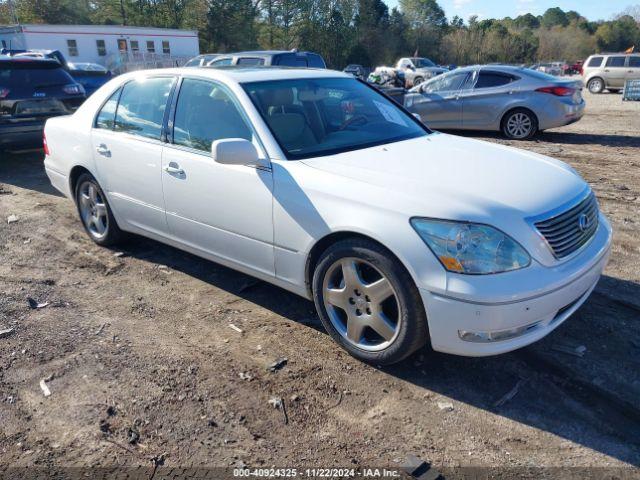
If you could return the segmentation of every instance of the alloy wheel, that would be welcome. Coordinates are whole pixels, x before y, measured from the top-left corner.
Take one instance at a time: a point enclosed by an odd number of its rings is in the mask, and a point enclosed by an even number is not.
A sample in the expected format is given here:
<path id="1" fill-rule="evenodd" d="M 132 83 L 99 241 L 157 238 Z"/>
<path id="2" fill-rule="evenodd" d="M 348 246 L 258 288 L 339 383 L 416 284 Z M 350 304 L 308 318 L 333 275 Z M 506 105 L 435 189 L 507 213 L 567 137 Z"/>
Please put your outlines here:
<path id="1" fill-rule="evenodd" d="M 360 258 L 348 257 L 336 260 L 326 272 L 323 283 L 323 294 L 324 306 L 331 322 L 338 333 L 348 342 L 358 348 L 369 351 L 380 351 L 391 345 L 398 335 L 400 328 L 400 311 L 397 296 L 389 279 L 370 263 Z"/>
<path id="2" fill-rule="evenodd" d="M 106 203 L 101 193 L 95 184 L 89 181 L 84 181 L 79 188 L 79 208 L 82 220 L 90 234 L 97 239 L 104 238 L 108 231 L 109 223 Z"/>
<path id="3" fill-rule="evenodd" d="M 603 89 L 603 84 L 601 80 L 599 79 L 592 79 L 589 83 L 588 87 L 590 92 L 593 93 L 600 93 Z"/>
<path id="4" fill-rule="evenodd" d="M 527 138 L 530 134 L 533 127 L 533 122 L 529 115 L 523 112 L 516 112 L 509 117 L 507 121 L 506 127 L 507 131 L 512 138 L 519 139 Z"/>

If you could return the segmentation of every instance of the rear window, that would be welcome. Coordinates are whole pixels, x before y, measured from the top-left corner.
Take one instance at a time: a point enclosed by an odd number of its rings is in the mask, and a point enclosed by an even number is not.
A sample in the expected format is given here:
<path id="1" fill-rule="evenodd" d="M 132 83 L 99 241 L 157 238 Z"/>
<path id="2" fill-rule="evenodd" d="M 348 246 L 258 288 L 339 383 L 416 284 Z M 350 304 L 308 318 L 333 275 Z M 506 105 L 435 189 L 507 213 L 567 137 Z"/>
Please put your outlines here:
<path id="1" fill-rule="evenodd" d="M 640 67 L 640 56 L 636 56 L 634 57 L 629 57 L 629 67 L 633 67 L 638 68 Z"/>
<path id="2" fill-rule="evenodd" d="M 58 64 L 53 64 L 45 63 L 38 65 L 34 62 L 0 62 L 0 84 L 4 86 L 13 87 L 28 85 L 35 89 L 45 87 L 71 84 L 75 82 L 65 70 Z"/>
<path id="3" fill-rule="evenodd" d="M 603 57 L 599 56 L 595 56 L 597 57 L 592 57 L 589 61 L 587 65 L 589 67 L 599 67 L 602 65 Z"/>
<path id="4" fill-rule="evenodd" d="M 308 55 L 307 56 L 308 66 L 314 68 L 322 68 L 322 69 L 326 68 L 326 65 L 322 57 L 318 55 L 314 54 L 310 54 Z"/>
<path id="5" fill-rule="evenodd" d="M 606 66 L 609 67 L 624 67 L 625 61 L 625 57 L 623 56 L 612 56 L 607 59 Z"/>

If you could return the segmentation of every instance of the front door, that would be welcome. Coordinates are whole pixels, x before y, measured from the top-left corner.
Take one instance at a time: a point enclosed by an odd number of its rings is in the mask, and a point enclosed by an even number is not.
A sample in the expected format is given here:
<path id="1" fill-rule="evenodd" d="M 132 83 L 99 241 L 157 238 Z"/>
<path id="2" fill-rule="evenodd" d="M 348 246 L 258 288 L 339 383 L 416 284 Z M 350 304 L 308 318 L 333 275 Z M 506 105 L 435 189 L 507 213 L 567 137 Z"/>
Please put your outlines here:
<path id="1" fill-rule="evenodd" d="M 420 114 L 421 120 L 430 127 L 438 129 L 461 128 L 462 124 L 462 101 L 460 97 L 461 90 L 468 76 L 468 72 L 461 72 L 444 75 L 423 84 L 420 93 L 408 94 L 405 100 L 405 106 L 412 112 Z"/>
<path id="2" fill-rule="evenodd" d="M 212 141 L 228 138 L 243 138 L 253 142 L 259 152 L 263 151 L 240 106 L 227 88 L 213 81 L 185 78 L 181 84 L 174 115 L 172 134 L 163 152 L 162 165 L 162 185 L 164 193 L 167 220 L 172 236 L 186 245 L 217 257 L 270 275 L 274 274 L 272 203 L 272 174 L 270 168 L 220 164 L 214 161 L 210 153 Z"/>
<path id="3" fill-rule="evenodd" d="M 107 195 L 118 221 L 131 227 L 159 234 L 166 234 L 167 230 L 161 180 L 161 164 L 163 144 L 160 139 L 166 106 L 175 80 L 174 76 L 164 76 L 130 81 L 112 95 L 100 112 L 91 135 L 92 145 L 100 183 Z"/>

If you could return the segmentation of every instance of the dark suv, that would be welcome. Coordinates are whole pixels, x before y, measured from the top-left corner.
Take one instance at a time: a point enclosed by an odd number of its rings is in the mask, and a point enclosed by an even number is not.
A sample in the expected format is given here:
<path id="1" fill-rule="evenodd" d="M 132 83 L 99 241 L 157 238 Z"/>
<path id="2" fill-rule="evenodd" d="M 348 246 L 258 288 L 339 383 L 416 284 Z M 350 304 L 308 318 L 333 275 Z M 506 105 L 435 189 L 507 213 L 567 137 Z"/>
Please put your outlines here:
<path id="1" fill-rule="evenodd" d="M 233 65 L 242 66 L 272 66 L 325 69 L 326 65 L 323 58 L 318 54 L 310 52 L 299 52 L 295 51 L 248 51 L 235 53 L 223 54 L 206 64 L 212 67 L 229 66 Z"/>
<path id="2" fill-rule="evenodd" d="M 42 144 L 42 134 L 46 118 L 73 113 L 85 99 L 85 92 L 82 86 L 75 81 L 56 60 L 30 58 L 0 58 L 0 149 L 11 147 L 30 147 Z"/>

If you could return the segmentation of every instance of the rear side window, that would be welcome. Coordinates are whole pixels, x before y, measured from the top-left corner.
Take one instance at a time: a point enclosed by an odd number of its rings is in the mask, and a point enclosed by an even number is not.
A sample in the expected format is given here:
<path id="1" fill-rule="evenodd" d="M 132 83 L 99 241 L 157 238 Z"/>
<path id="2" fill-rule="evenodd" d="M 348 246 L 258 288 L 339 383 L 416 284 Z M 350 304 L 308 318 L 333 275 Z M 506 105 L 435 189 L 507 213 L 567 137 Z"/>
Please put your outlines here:
<path id="1" fill-rule="evenodd" d="M 96 119 L 95 127 L 103 129 L 113 129 L 115 124 L 115 117 L 119 96 L 122 89 L 118 89 L 107 101 L 103 106 L 98 115 Z"/>
<path id="2" fill-rule="evenodd" d="M 115 130 L 154 139 L 160 139 L 164 115 L 169 95 L 175 79 L 171 77 L 158 77 L 129 82 L 124 86 L 117 109 L 115 121 Z"/>
<path id="3" fill-rule="evenodd" d="M 252 132 L 245 121 L 237 106 L 225 89 L 217 84 L 203 80 L 185 79 L 182 83 L 176 107 L 173 136 L 173 143 L 179 145 L 209 152 L 213 141 L 228 138 L 242 138 L 252 141 Z"/>
<path id="4" fill-rule="evenodd" d="M 278 55 L 275 59 L 275 65 L 294 67 L 307 67 L 307 61 L 305 57 L 299 56 L 295 54 L 286 54 L 282 55 Z"/>
<path id="5" fill-rule="evenodd" d="M 589 61 L 587 65 L 589 67 L 599 67 L 602 65 L 603 57 L 599 56 L 595 56 L 597 57 L 592 57 Z"/>
<path id="6" fill-rule="evenodd" d="M 510 83 L 515 79 L 512 76 L 495 72 L 485 72 L 481 71 L 475 86 L 476 89 L 483 88 L 488 88 L 502 86 Z"/>
<path id="7" fill-rule="evenodd" d="M 242 65 L 246 66 L 251 65 L 263 65 L 264 63 L 264 59 L 262 58 L 239 58 L 237 62 L 237 65 Z"/>
<path id="8" fill-rule="evenodd" d="M 326 65 L 323 59 L 319 55 L 313 54 L 308 54 L 307 57 L 308 66 L 314 68 L 322 68 L 322 69 L 326 68 Z"/>
<path id="9" fill-rule="evenodd" d="M 606 66 L 609 67 L 613 67 L 615 68 L 620 67 L 624 67 L 625 63 L 625 57 L 623 56 L 612 56 L 607 59 Z"/>
<path id="10" fill-rule="evenodd" d="M 65 70 L 61 68 L 59 64 L 45 63 L 37 65 L 38 62 L 18 62 L 4 62 L 0 63 L 0 85 L 6 86 L 10 89 L 14 87 L 28 88 L 30 90 L 36 90 L 40 88 L 55 86 L 61 86 L 76 83 Z"/>
<path id="11" fill-rule="evenodd" d="M 628 66 L 631 67 L 640 68 L 640 56 L 632 56 L 634 57 L 629 57 L 629 62 Z"/>

